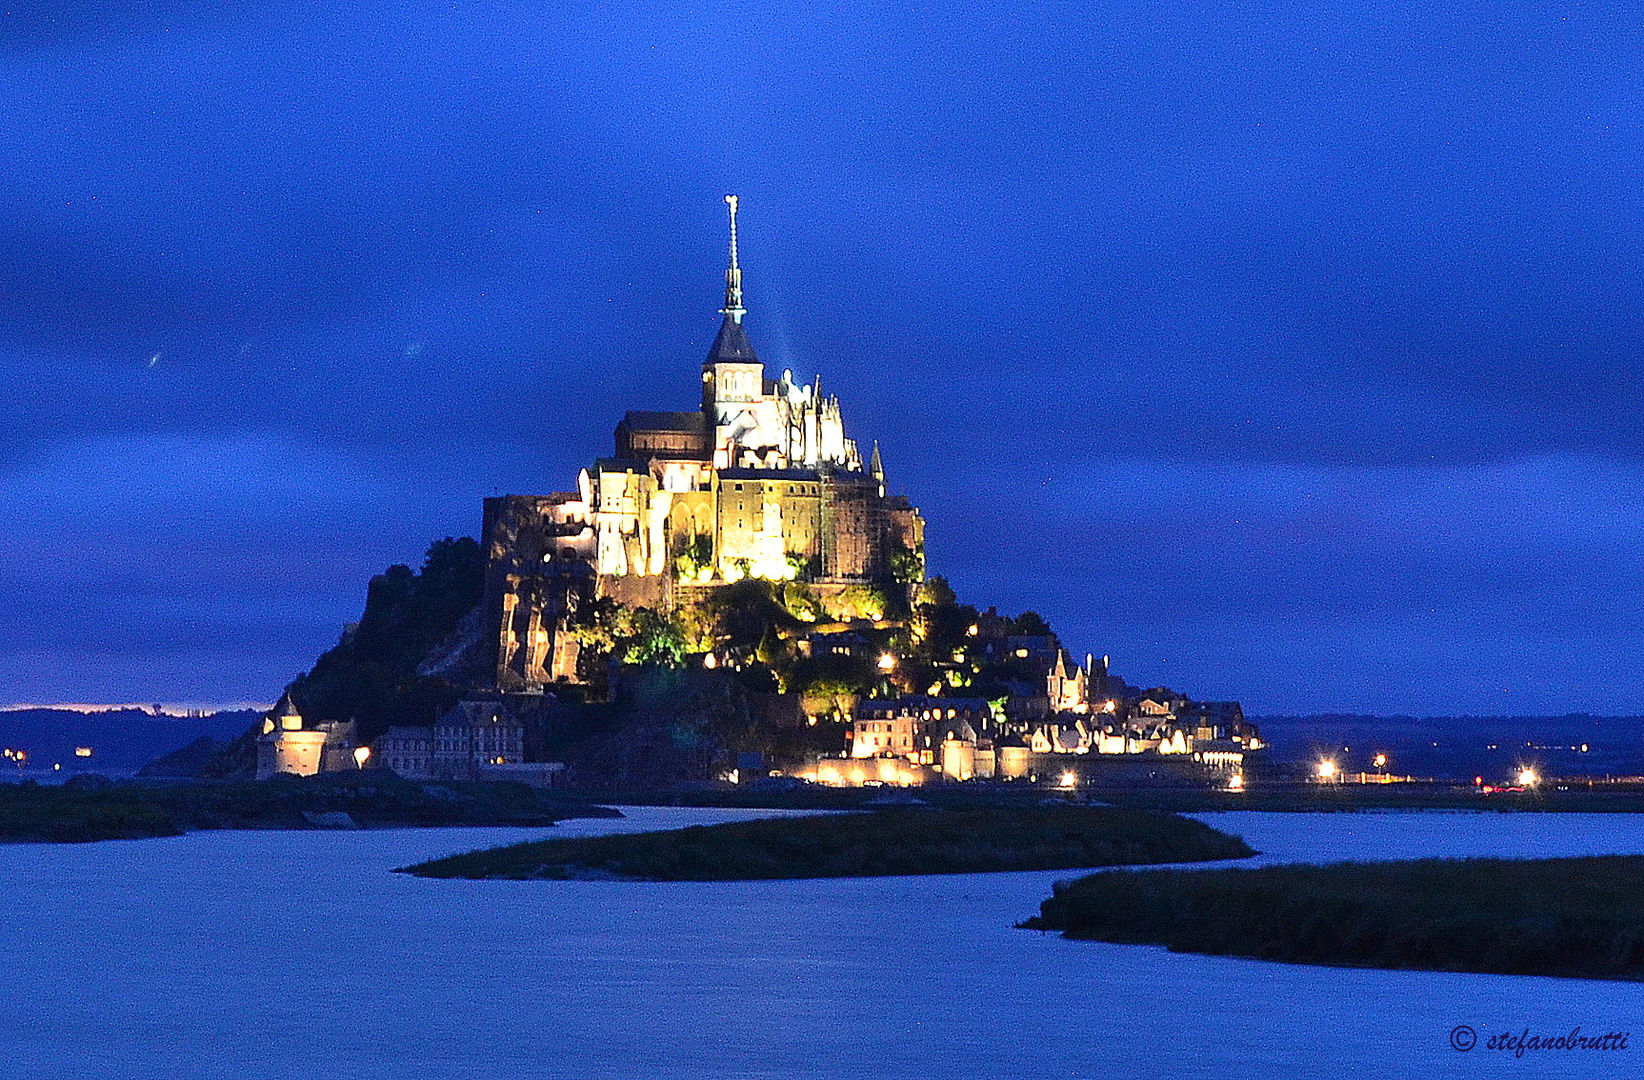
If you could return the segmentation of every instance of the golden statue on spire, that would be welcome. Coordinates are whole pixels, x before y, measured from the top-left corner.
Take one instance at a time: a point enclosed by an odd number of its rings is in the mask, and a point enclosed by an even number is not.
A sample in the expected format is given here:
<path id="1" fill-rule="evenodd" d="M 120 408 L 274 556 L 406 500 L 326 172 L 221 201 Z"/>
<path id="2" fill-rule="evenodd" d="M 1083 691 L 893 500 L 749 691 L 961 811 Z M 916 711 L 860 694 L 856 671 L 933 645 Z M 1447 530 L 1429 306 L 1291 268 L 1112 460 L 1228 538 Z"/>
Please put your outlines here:
<path id="1" fill-rule="evenodd" d="M 735 194 L 725 195 L 729 210 L 730 239 L 729 244 L 729 262 L 726 277 L 726 291 L 725 306 L 720 312 L 739 325 L 745 312 L 742 302 L 741 276 L 738 261 L 736 219 L 739 199 Z"/>

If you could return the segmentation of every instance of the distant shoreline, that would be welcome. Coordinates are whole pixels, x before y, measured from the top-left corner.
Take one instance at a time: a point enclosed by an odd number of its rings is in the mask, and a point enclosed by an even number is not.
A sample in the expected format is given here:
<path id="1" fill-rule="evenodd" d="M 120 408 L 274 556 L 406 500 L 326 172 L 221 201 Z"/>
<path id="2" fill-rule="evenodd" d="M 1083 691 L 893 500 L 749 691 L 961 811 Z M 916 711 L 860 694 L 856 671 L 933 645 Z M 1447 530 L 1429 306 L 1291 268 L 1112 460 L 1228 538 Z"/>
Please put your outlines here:
<path id="1" fill-rule="evenodd" d="M 82 776 L 60 785 L 0 784 L 0 843 L 71 843 L 178 836 L 195 830 L 339 829 L 473 825 L 496 826 L 546 826 L 574 817 L 621 817 L 620 811 L 517 784 L 446 782 L 412 783 L 383 772 L 364 772 L 264 781 L 174 782 L 118 781 Z"/>
<path id="2" fill-rule="evenodd" d="M 268 712 L 274 707 L 273 703 L 248 701 L 224 703 L 206 702 L 80 703 L 26 703 L 0 704 L 0 713 L 36 711 L 94 714 L 113 712 L 140 711 L 156 717 L 163 716 L 194 719 L 219 713 L 256 712 Z"/>

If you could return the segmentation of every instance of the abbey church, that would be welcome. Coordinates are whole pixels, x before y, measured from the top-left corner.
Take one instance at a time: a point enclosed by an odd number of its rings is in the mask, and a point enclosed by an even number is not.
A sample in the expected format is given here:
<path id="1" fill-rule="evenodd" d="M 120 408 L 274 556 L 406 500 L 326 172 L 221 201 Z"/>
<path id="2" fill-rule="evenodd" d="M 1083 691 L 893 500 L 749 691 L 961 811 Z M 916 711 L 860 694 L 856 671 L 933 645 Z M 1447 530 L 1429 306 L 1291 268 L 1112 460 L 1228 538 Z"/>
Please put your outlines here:
<path id="1" fill-rule="evenodd" d="M 485 501 L 486 625 L 497 633 L 499 689 L 518 691 L 576 677 L 578 645 L 565 630 L 581 606 L 604 597 L 661 611 L 747 577 L 807 581 L 822 595 L 854 585 L 905 583 L 920 573 L 924 522 L 905 497 L 889 494 L 877 444 L 865 460 L 858 443 L 847 435 L 838 399 L 824 394 L 820 380 L 797 383 L 790 371 L 769 378 L 747 335 L 737 248 L 737 197 L 729 195 L 730 243 L 721 326 L 700 372 L 701 407 L 687 411 L 629 411 L 616 426 L 613 453 L 581 470 L 576 490 L 540 496 L 501 496 Z"/>

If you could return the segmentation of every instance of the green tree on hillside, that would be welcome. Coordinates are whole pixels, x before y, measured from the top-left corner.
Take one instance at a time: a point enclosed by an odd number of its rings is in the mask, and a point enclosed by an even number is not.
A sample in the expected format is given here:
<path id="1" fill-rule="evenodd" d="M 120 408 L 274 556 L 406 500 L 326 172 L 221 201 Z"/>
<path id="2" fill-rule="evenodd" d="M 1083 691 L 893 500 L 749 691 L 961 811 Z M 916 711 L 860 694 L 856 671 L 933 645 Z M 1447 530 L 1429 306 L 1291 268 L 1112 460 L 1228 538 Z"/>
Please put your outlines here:
<path id="1" fill-rule="evenodd" d="M 1029 610 L 1022 613 L 1010 622 L 1011 626 L 1011 632 L 1018 635 L 1041 636 L 1052 636 L 1052 631 L 1048 623 L 1036 612 Z"/>
<path id="2" fill-rule="evenodd" d="M 889 553 L 889 564 L 892 580 L 900 584 L 910 584 L 923 581 L 925 574 L 925 559 L 922 544 L 919 548 L 911 549 L 899 543 Z"/>
<path id="3" fill-rule="evenodd" d="M 685 637 L 676 621 L 648 607 L 633 607 L 605 598 L 597 602 L 578 624 L 570 628 L 571 636 L 585 648 L 600 656 L 623 664 L 660 666 L 676 668 L 682 666 L 686 647 Z"/>
<path id="4" fill-rule="evenodd" d="M 463 690 L 442 679 L 416 676 L 416 668 L 433 648 L 449 638 L 462 618 L 478 606 L 483 597 L 484 564 L 478 543 L 470 538 L 445 538 L 430 545 L 420 573 L 398 564 L 369 582 L 365 610 L 357 627 L 287 688 L 302 715 L 313 721 L 359 720 L 367 739 L 394 724 L 427 724 L 455 703 Z"/>
<path id="5" fill-rule="evenodd" d="M 703 604 L 714 622 L 715 637 L 720 646 L 752 653 L 772 627 L 779 631 L 799 627 L 801 623 L 780 600 L 777 585 L 764 579 L 748 578 L 715 590 Z"/>

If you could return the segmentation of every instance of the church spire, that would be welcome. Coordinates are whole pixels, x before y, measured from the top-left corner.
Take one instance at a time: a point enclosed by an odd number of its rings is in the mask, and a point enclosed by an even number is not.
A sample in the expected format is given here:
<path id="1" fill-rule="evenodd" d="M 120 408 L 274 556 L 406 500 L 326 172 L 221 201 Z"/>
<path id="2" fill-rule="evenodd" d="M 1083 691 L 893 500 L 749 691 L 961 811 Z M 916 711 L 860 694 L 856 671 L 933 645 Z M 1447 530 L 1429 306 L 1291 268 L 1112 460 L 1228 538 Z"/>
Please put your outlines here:
<path id="1" fill-rule="evenodd" d="M 725 306 L 720 312 L 733 322 L 740 324 L 745 311 L 742 302 L 741 273 L 738 263 L 737 234 L 736 218 L 739 198 L 733 194 L 724 197 L 729 209 L 729 260 L 726 276 Z"/>
<path id="2" fill-rule="evenodd" d="M 726 195 L 725 200 L 729 208 L 730 236 L 728 267 L 726 273 L 725 306 L 720 310 L 723 317 L 719 331 L 704 367 L 727 363 L 752 364 L 758 361 L 742 325 L 745 309 L 742 304 L 741 273 L 738 261 L 736 218 L 739 199 L 734 195 Z M 705 400 L 726 393 L 724 388 L 705 382 Z"/>

